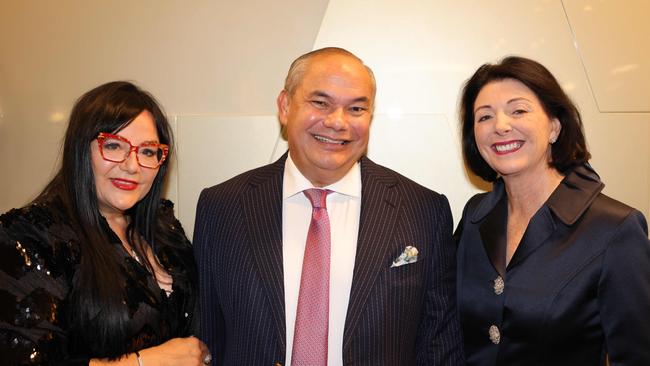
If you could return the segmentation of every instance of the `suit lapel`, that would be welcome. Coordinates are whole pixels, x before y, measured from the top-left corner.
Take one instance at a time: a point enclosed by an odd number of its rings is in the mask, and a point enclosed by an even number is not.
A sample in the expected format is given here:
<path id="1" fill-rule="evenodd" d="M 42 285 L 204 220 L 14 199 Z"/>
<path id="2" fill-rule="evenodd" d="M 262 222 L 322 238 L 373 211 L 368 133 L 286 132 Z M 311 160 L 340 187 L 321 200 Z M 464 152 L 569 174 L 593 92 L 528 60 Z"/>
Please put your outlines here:
<path id="1" fill-rule="evenodd" d="M 281 347 L 280 354 L 286 353 L 286 332 L 283 271 L 282 244 L 282 185 L 284 166 L 287 154 L 254 177 L 250 183 L 250 189 L 244 194 L 242 204 L 245 217 L 247 231 L 250 235 L 250 244 L 256 266 L 271 308 L 273 318 L 278 330 L 277 334 Z"/>
<path id="2" fill-rule="evenodd" d="M 382 169 L 364 157 L 361 161 L 362 188 L 361 207 L 361 213 L 359 225 L 359 232 L 352 285 L 346 319 L 343 341 L 343 353 L 350 345 L 352 336 L 360 318 L 374 283 L 381 270 L 390 263 L 385 262 L 391 247 L 395 225 L 399 211 L 400 199 L 396 187 L 397 181 L 395 177 L 388 174 Z"/>

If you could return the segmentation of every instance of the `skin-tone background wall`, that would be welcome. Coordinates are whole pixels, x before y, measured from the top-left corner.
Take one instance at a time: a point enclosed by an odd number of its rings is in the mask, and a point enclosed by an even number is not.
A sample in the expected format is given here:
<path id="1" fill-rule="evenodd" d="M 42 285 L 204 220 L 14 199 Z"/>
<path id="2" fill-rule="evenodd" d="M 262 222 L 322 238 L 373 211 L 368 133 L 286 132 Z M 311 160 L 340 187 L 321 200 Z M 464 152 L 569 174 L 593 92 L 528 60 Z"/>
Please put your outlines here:
<path id="1" fill-rule="evenodd" d="M 374 1 L 352 0 L 273 1 L 247 0 L 236 2 L 197 0 L 86 1 L 78 0 L 46 1 L 0 1 L 0 211 L 24 205 L 41 190 L 56 170 L 62 138 L 70 108 L 79 95 L 102 82 L 119 79 L 132 80 L 155 95 L 163 105 L 175 129 L 177 151 L 167 191 L 188 234 L 192 233 L 196 200 L 201 189 L 246 170 L 272 161 L 287 150 L 277 122 L 275 100 L 291 60 L 304 52 L 326 46 L 341 46 L 359 55 L 375 72 L 379 86 L 368 156 L 449 197 L 456 221 L 468 197 L 489 187 L 466 173 L 461 157 L 457 123 L 457 105 L 460 86 L 482 63 L 494 61 L 513 53 L 539 60 L 551 70 L 581 109 L 593 164 L 607 185 L 604 192 L 650 215 L 650 48 L 643 46 L 650 35 L 650 26 L 642 17 L 650 11 L 650 4 L 644 0 L 613 1 L 545 0 Z"/>

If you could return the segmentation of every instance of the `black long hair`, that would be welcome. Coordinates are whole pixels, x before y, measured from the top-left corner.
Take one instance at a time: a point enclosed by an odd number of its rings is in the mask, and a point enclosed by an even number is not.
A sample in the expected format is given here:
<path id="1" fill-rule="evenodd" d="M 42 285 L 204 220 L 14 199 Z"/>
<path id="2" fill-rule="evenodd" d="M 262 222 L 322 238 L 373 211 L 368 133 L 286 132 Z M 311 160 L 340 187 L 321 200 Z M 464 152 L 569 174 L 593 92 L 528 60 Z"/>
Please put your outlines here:
<path id="1" fill-rule="evenodd" d="M 156 230 L 157 216 L 164 179 L 171 156 L 172 138 L 171 128 L 166 117 L 153 96 L 129 82 L 116 81 L 101 85 L 87 92 L 78 99 L 72 109 L 65 137 L 61 167 L 57 174 L 35 201 L 60 200 L 79 238 L 81 258 L 80 266 L 73 280 L 73 287 L 69 298 L 71 309 L 66 320 L 71 336 L 70 343 L 85 346 L 89 355 L 107 357 L 106 351 L 117 355 L 126 353 L 124 341 L 127 333 L 128 310 L 122 302 L 125 296 L 125 285 L 117 253 L 106 232 L 106 222 L 100 214 L 91 160 L 91 147 L 100 132 L 117 133 L 144 111 L 150 112 L 153 117 L 160 142 L 170 146 L 168 157 L 160 167 L 149 191 L 144 197 L 125 213 L 130 219 L 126 232 L 128 242 L 151 273 L 154 273 L 143 246 L 150 245 L 155 254 L 155 245 L 166 245 L 165 234 Z"/>
<path id="2" fill-rule="evenodd" d="M 547 115 L 551 118 L 558 118 L 562 127 L 556 141 L 552 146 L 551 151 L 552 159 L 549 164 L 560 172 L 564 173 L 587 162 L 591 156 L 588 150 L 583 130 L 582 118 L 578 109 L 549 70 L 539 63 L 526 57 L 510 56 L 495 64 L 485 64 L 478 68 L 469 80 L 464 85 L 461 96 L 460 114 L 463 154 L 466 163 L 473 173 L 489 182 L 493 182 L 498 178 L 496 173 L 481 156 L 475 141 L 474 128 L 474 103 L 479 93 L 483 87 L 491 82 L 507 79 L 514 79 L 524 84 L 535 93 Z"/>

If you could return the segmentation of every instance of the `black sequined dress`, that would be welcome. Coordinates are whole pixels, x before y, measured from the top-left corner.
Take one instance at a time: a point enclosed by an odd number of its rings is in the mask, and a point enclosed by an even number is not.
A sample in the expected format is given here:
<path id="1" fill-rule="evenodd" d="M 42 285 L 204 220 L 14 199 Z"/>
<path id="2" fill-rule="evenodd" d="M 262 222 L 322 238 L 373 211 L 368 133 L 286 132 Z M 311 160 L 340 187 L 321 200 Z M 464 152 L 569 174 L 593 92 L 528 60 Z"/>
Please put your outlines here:
<path id="1" fill-rule="evenodd" d="M 99 330 L 95 339 L 83 339 L 87 346 L 80 346 L 78 341 L 73 342 L 72 326 L 65 323 L 73 309 L 69 302 L 74 277 L 80 263 L 80 243 L 61 205 L 54 202 L 33 204 L 24 208 L 11 210 L 0 217 L 0 365 L 86 365 L 90 359 L 99 355 L 88 354 L 88 348 L 101 348 L 101 338 Z M 115 244 L 114 248 L 121 261 L 126 290 L 123 302 L 128 308 L 127 332 L 123 341 L 124 349 L 120 351 L 103 349 L 101 357 L 119 357 L 125 349 L 127 353 L 161 344 L 172 338 L 189 336 L 195 333 L 198 322 L 197 279 L 191 246 L 173 212 L 173 203 L 162 199 L 159 212 L 160 224 L 165 225 L 178 248 L 157 249 L 157 257 L 162 266 L 172 275 L 173 287 L 169 296 L 159 287 L 154 277 L 124 250 L 117 237 L 104 221 L 104 229 Z"/>

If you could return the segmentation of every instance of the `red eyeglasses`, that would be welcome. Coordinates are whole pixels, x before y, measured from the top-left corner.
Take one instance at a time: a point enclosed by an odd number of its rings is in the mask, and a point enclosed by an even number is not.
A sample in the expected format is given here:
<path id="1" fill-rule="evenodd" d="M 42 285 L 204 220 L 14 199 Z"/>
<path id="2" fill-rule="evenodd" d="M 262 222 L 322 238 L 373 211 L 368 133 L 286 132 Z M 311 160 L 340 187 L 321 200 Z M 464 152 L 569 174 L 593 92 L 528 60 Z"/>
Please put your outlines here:
<path id="1" fill-rule="evenodd" d="M 146 142 L 134 147 L 129 140 L 121 136 L 107 133 L 101 132 L 96 139 L 98 143 L 100 154 L 104 160 L 112 162 L 120 163 L 126 160 L 132 151 L 135 151 L 138 164 L 143 167 L 154 169 L 159 167 L 166 159 L 169 149 L 168 145 L 155 142 Z"/>

